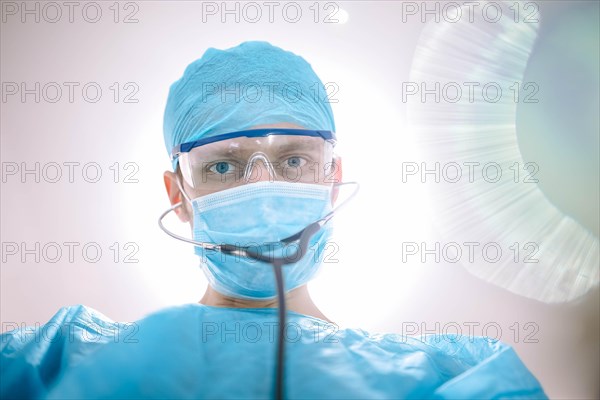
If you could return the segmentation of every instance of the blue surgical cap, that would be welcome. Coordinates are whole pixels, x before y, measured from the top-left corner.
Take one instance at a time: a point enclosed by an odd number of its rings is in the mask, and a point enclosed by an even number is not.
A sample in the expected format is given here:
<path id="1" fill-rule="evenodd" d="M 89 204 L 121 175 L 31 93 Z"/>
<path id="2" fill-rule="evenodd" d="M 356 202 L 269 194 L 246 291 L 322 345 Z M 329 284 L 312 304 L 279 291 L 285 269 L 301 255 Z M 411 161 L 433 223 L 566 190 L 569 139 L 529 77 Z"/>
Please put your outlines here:
<path id="1" fill-rule="evenodd" d="M 247 129 L 257 125 L 279 123 L 293 123 L 306 129 L 335 131 L 333 115 L 324 86 L 308 62 L 299 56 L 263 41 L 247 41 L 225 51 L 209 47 L 201 58 L 191 63 L 185 70 L 183 76 L 170 87 L 164 117 L 164 140 L 169 156 L 174 146 L 206 137 Z M 173 160 L 173 170 L 177 165 L 177 161 Z"/>

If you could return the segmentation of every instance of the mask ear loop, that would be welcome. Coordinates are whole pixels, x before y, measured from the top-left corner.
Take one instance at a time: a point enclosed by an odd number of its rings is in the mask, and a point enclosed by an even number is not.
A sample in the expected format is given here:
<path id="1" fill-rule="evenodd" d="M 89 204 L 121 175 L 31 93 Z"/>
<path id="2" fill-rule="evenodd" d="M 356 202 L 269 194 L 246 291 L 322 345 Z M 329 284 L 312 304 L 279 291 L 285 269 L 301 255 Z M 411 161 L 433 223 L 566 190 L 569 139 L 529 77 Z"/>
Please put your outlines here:
<path id="1" fill-rule="evenodd" d="M 188 201 L 189 204 L 193 206 L 190 198 L 187 194 L 183 188 L 183 186 L 181 183 L 180 179 L 179 174 L 176 174 L 176 179 L 177 185 L 184 198 Z"/>

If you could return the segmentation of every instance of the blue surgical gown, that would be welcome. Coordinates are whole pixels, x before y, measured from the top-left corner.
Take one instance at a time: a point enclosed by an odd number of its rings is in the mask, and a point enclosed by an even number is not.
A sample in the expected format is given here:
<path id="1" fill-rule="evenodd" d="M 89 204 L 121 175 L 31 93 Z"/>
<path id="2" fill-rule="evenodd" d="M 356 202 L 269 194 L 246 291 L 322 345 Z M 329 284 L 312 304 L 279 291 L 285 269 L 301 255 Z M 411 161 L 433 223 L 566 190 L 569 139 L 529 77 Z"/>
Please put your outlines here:
<path id="1" fill-rule="evenodd" d="M 273 398 L 278 319 L 277 308 L 248 309 L 228 308 L 189 304 L 165 309 L 132 323 L 117 323 L 91 308 L 79 305 L 61 308 L 47 324 L 33 328 L 19 327 L 1 335 L 0 360 L 0 398 L 67 398 L 171 398 L 248 399 Z M 373 334 L 360 329 L 339 329 L 323 320 L 289 311 L 286 323 L 285 396 L 290 399 L 450 399 L 547 399 L 543 389 L 509 345 L 482 337 L 427 335 L 421 340 L 396 334 Z"/>

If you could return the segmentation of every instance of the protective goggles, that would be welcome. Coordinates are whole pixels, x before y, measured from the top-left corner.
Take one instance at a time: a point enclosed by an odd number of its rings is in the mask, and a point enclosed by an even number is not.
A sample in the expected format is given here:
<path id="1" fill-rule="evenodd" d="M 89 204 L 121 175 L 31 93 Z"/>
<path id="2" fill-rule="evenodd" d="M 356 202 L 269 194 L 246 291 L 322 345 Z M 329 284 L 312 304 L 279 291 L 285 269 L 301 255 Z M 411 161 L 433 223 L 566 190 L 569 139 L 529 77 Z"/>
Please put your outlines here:
<path id="1" fill-rule="evenodd" d="M 184 180 L 193 188 L 214 192 L 249 183 L 266 180 L 282 180 L 290 182 L 317 183 L 332 182 L 334 170 L 333 161 L 333 148 L 336 141 L 334 133 L 330 131 L 295 129 L 255 129 L 228 133 L 181 144 L 173 148 L 171 157 L 178 160 Z"/>

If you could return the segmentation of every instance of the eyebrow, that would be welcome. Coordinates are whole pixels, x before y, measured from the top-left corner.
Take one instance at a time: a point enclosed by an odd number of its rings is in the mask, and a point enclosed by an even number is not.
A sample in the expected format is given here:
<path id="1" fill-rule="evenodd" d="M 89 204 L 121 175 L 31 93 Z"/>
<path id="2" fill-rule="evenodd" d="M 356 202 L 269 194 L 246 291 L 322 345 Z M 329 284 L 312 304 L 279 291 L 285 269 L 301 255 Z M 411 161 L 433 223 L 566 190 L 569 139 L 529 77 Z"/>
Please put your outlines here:
<path id="1" fill-rule="evenodd" d="M 303 140 L 294 142 L 282 144 L 276 147 L 277 151 L 283 152 L 287 152 L 295 150 L 305 151 L 308 150 L 314 151 L 318 151 L 322 148 L 321 144 L 317 142 Z M 214 154 L 219 157 L 225 157 L 227 156 L 238 157 L 251 154 L 259 150 L 255 149 L 250 150 L 246 145 L 241 147 L 230 147 L 219 149 L 215 149 Z"/>
<path id="2" fill-rule="evenodd" d="M 278 150 L 282 151 L 299 150 L 318 150 L 322 147 L 320 144 L 312 142 L 313 143 L 311 143 L 307 141 L 300 141 L 302 142 L 294 143 L 287 143 L 282 145 L 278 147 Z"/>

